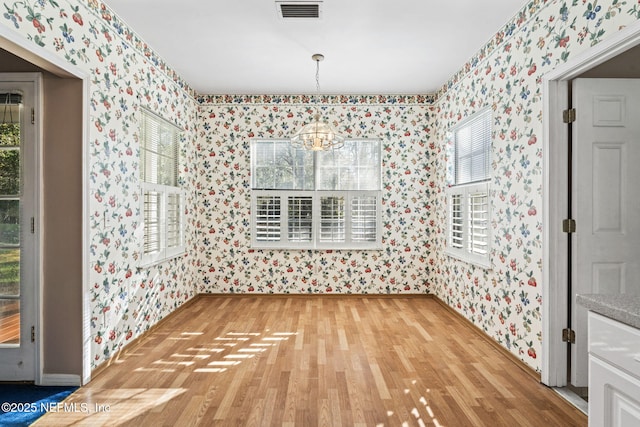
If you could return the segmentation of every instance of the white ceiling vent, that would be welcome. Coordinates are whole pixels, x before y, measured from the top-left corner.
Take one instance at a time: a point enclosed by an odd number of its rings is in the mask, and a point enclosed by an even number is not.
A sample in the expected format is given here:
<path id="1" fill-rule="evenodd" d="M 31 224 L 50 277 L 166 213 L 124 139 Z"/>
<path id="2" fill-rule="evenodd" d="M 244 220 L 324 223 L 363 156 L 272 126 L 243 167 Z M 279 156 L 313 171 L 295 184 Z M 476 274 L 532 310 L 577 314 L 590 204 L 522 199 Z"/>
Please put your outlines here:
<path id="1" fill-rule="evenodd" d="M 279 17 L 283 19 L 319 19 L 321 16 L 321 9 L 322 1 L 315 1 L 311 2 L 307 1 L 297 1 L 276 1 Z"/>

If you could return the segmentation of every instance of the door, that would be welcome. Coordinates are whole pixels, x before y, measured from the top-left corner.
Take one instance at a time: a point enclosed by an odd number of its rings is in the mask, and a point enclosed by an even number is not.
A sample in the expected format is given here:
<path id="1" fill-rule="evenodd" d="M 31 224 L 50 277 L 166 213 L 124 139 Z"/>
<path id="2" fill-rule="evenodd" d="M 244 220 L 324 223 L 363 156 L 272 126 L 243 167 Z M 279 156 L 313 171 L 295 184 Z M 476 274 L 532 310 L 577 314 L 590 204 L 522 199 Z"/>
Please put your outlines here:
<path id="1" fill-rule="evenodd" d="M 576 225 L 576 231 L 572 236 L 572 294 L 571 298 L 572 328 L 575 332 L 575 344 L 571 349 L 571 385 L 585 388 L 588 384 L 587 325 L 587 310 L 575 303 L 575 294 L 597 293 L 606 294 L 640 294 L 640 168 L 640 79 L 575 79 L 573 83 L 573 105 L 576 109 L 576 120 L 572 127 L 573 157 L 573 185 L 572 210 Z"/>
<path id="2" fill-rule="evenodd" d="M 37 81 L 20 81 L 16 74 L 0 74 L 0 381 L 31 381 L 35 380 L 36 292 L 37 265 L 35 247 L 36 177 L 36 135 L 32 110 L 35 106 Z M 29 74 L 24 77 L 33 79 L 34 74 Z"/>

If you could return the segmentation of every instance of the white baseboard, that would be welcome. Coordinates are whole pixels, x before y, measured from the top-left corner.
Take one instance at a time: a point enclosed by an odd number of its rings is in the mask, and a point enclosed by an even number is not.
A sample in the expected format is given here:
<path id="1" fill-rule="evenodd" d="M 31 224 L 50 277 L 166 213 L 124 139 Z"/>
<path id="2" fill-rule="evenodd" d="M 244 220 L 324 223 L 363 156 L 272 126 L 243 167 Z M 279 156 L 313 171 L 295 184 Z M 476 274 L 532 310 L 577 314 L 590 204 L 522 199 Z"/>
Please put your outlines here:
<path id="1" fill-rule="evenodd" d="M 42 374 L 41 380 L 38 385 L 47 386 L 81 386 L 81 378 L 79 375 L 67 374 Z"/>

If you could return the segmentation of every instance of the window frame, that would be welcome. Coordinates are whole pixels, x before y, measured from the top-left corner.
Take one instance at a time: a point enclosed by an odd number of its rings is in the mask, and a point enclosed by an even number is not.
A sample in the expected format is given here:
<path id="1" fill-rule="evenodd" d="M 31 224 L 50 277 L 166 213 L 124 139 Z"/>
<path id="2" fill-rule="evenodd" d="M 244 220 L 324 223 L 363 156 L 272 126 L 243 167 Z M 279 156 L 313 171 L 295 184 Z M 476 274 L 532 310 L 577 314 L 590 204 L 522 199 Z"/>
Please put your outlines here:
<path id="1" fill-rule="evenodd" d="M 185 223 L 184 211 L 185 193 L 180 186 L 181 144 L 183 137 L 183 130 L 151 111 L 141 107 L 139 131 L 140 135 L 140 204 L 142 235 L 142 239 L 140 247 L 140 259 L 142 266 L 148 266 L 166 261 L 184 254 L 186 250 L 184 229 Z M 155 162 L 146 157 L 146 152 L 151 150 L 147 148 L 148 144 L 146 126 L 151 119 L 158 126 L 171 131 L 172 143 L 177 145 L 173 148 L 174 155 L 172 163 L 172 174 L 175 185 L 171 185 L 145 181 L 147 163 L 151 164 L 150 168 L 160 168 L 161 160 L 159 154 Z M 157 236 L 158 240 L 158 250 L 147 252 L 146 245 L 150 238 L 147 230 L 146 195 L 152 192 L 157 193 L 159 197 Z M 172 196 L 177 197 L 177 208 L 173 213 L 178 219 L 170 224 L 167 220 L 172 216 L 170 200 Z M 170 233 L 177 234 L 177 244 L 170 245 L 169 241 L 174 239 L 170 238 Z M 160 180 L 158 172 L 155 177 L 152 176 L 150 180 Z"/>
<path id="2" fill-rule="evenodd" d="M 250 231 L 251 235 L 250 244 L 252 249 L 328 250 L 348 249 L 361 250 L 378 250 L 382 248 L 382 147 L 381 140 L 374 138 L 361 138 L 356 141 L 377 141 L 378 175 L 377 190 L 328 190 L 316 189 L 319 185 L 320 169 L 328 169 L 321 166 L 318 158 L 322 153 L 313 152 L 313 189 L 258 189 L 254 172 L 256 165 L 256 142 L 270 141 L 276 144 L 289 140 L 256 138 L 252 140 L 251 159 L 251 220 Z M 338 241 L 324 241 L 320 239 L 323 221 L 327 223 L 327 219 L 322 217 L 322 199 L 327 197 L 339 197 L 344 198 L 343 212 L 344 224 L 344 240 Z M 307 197 L 311 199 L 310 239 L 306 242 L 290 238 L 289 215 L 289 205 L 288 201 L 290 197 Z M 375 240 L 360 240 L 353 233 L 359 229 L 353 226 L 358 223 L 354 220 L 354 201 L 362 197 L 375 197 Z M 259 209 L 258 202 L 261 197 L 272 198 L 279 201 L 280 211 L 280 217 L 274 220 L 280 224 L 278 232 L 279 237 L 271 240 L 264 240 L 258 239 L 259 232 L 265 235 L 266 231 L 260 229 L 258 216 Z M 368 230 L 363 230 L 361 234 L 366 234 Z"/>
<path id="3" fill-rule="evenodd" d="M 450 187 L 446 190 L 447 200 L 447 226 L 446 253 L 451 256 L 460 260 L 487 268 L 491 267 L 490 260 L 492 231 L 491 230 L 491 209 L 489 185 L 488 181 Z M 474 234 L 470 229 L 470 224 L 474 219 L 474 212 L 469 209 L 473 196 L 479 194 L 486 194 L 486 237 L 486 253 L 482 254 L 474 251 L 472 246 L 476 241 L 469 238 Z M 453 207 L 452 198 L 457 196 L 461 198 L 460 209 L 460 218 L 462 222 L 460 233 L 460 245 L 453 244 L 455 230 L 454 229 L 454 218 L 452 214 Z"/>
<path id="4" fill-rule="evenodd" d="M 491 265 L 491 247 L 492 235 L 491 222 L 492 218 L 491 205 L 491 191 L 492 121 L 491 109 L 487 107 L 479 111 L 451 129 L 451 150 L 448 160 L 449 181 L 451 185 L 446 189 L 446 214 L 447 220 L 445 253 L 450 256 L 462 261 L 489 269 Z M 471 146 L 467 148 L 466 152 L 473 153 L 474 138 L 484 137 L 488 140 L 479 142 L 484 148 L 483 152 L 485 157 L 484 174 L 480 175 L 470 173 L 468 181 L 458 182 L 460 174 L 457 169 L 459 164 L 457 135 L 460 130 L 468 131 L 475 124 L 484 119 L 488 121 L 488 133 L 482 132 L 469 138 Z M 486 199 L 485 205 L 474 212 L 469 206 L 478 194 L 482 194 Z M 485 223 L 478 228 L 485 230 L 484 238 L 474 239 L 474 221 Z M 460 202 L 459 210 L 455 210 L 453 199 L 458 198 Z M 487 245 L 484 253 L 477 248 L 482 245 Z M 486 215 L 486 219 L 477 219 L 478 214 Z M 458 216 L 454 215 L 458 211 Z"/>

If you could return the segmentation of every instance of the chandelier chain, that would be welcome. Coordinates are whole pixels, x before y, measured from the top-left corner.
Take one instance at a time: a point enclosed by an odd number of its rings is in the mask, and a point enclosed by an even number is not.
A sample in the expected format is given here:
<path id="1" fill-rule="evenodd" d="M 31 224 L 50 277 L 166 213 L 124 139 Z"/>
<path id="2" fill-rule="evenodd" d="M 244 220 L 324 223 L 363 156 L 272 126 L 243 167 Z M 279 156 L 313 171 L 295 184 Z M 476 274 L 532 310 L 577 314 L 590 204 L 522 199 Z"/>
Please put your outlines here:
<path id="1" fill-rule="evenodd" d="M 316 61 L 316 77 L 315 75 L 316 81 L 316 95 L 315 97 L 316 111 L 318 111 L 318 106 L 320 94 L 320 86 L 319 73 L 320 61 L 318 58 Z"/>

